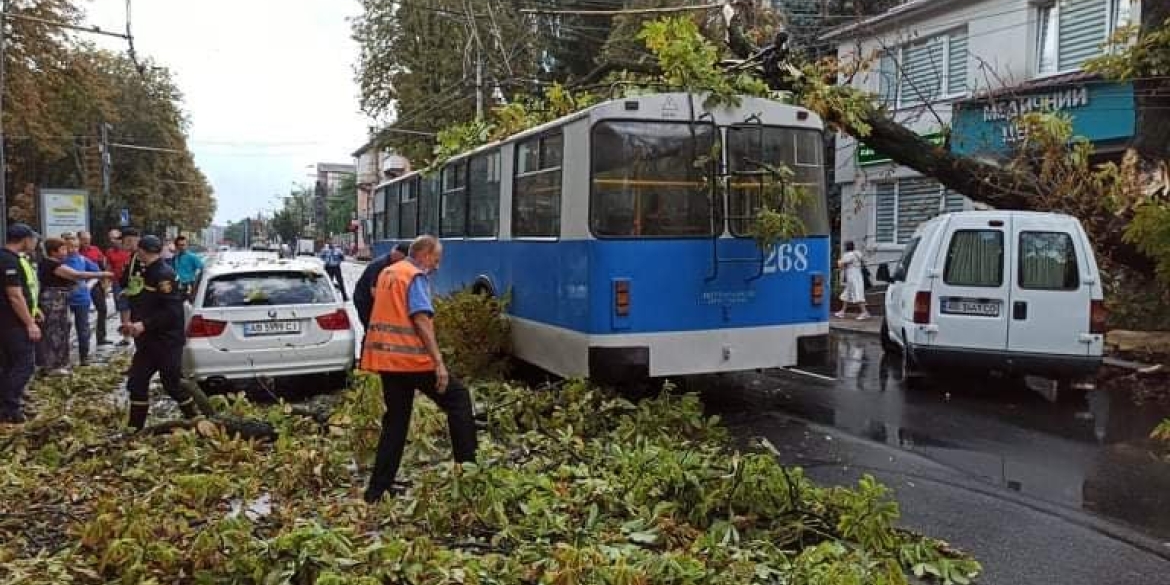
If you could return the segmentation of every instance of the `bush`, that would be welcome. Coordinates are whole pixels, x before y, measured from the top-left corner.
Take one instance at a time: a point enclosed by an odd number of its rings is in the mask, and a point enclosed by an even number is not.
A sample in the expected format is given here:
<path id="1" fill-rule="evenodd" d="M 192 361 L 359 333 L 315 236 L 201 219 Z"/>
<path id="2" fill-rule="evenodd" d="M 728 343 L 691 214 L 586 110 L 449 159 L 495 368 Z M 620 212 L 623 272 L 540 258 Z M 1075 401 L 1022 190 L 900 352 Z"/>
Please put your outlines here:
<path id="1" fill-rule="evenodd" d="M 509 301 L 509 297 L 499 298 L 465 291 L 436 299 L 436 324 L 438 341 L 451 371 L 462 378 L 482 380 L 501 380 L 507 374 L 508 356 L 511 350 L 510 329 L 505 313 Z"/>

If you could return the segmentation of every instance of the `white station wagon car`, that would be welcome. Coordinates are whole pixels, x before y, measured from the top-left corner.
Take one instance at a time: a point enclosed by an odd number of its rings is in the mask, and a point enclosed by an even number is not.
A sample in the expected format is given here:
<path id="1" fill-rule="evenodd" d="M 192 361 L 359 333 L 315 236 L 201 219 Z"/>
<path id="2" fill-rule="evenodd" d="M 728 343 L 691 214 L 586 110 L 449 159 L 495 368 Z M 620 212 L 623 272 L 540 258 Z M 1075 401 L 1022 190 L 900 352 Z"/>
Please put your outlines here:
<path id="1" fill-rule="evenodd" d="M 959 368 L 1003 371 L 1076 383 L 1093 375 L 1102 363 L 1106 316 L 1101 279 L 1089 239 L 1077 218 L 1061 214 L 1008 211 L 975 211 L 942 215 L 920 226 L 906 247 L 887 292 L 881 335 L 886 350 L 904 353 L 908 367 L 931 371 Z"/>
<path id="2" fill-rule="evenodd" d="M 354 364 L 355 335 L 347 310 L 319 262 L 309 259 L 274 259 L 261 256 L 245 256 L 215 262 L 206 269 L 187 314 L 187 343 L 184 354 L 184 373 L 203 386 L 213 388 L 235 381 L 329 374 L 342 382 Z"/>

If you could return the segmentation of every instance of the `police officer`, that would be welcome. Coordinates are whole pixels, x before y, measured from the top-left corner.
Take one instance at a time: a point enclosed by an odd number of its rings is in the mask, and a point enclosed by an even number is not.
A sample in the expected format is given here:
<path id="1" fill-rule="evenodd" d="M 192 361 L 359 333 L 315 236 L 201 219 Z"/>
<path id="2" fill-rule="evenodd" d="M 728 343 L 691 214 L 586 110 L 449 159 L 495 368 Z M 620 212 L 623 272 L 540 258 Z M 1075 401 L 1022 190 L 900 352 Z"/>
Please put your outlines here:
<path id="1" fill-rule="evenodd" d="M 416 389 L 426 395 L 443 409 L 447 416 L 455 462 L 474 462 L 477 446 L 473 409 L 469 391 L 456 379 L 449 375 L 436 339 L 433 320 L 434 312 L 428 275 L 439 267 L 442 256 L 442 244 L 433 236 L 421 236 L 409 248 L 409 258 L 389 265 L 378 278 L 369 329 L 364 342 L 362 362 L 363 369 L 381 374 L 383 396 L 386 405 L 373 473 L 364 497 L 367 502 L 376 502 L 395 487 L 394 482 L 405 447 Z"/>
<path id="2" fill-rule="evenodd" d="M 140 239 L 137 260 L 144 266 L 137 294 L 130 294 L 130 319 L 125 331 L 135 339 L 136 349 L 128 376 L 127 386 L 130 396 L 129 426 L 137 431 L 143 428 L 149 411 L 149 383 L 155 372 L 159 373 L 165 391 L 177 402 L 185 418 L 194 418 L 198 413 L 194 400 L 181 384 L 181 360 L 185 343 L 184 318 L 184 305 L 176 273 L 161 258 L 163 243 L 158 237 L 148 235 Z M 133 287 L 128 287 L 127 292 L 133 292 Z"/>

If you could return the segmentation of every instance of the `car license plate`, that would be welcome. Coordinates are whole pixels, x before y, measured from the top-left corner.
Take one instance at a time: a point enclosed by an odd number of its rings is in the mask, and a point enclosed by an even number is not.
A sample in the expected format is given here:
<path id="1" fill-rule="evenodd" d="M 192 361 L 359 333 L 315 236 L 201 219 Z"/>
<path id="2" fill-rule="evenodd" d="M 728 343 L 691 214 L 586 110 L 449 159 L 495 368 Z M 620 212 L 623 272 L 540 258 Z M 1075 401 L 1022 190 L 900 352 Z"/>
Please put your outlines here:
<path id="1" fill-rule="evenodd" d="M 943 313 L 949 314 L 991 317 L 999 317 L 1001 304 L 998 300 L 967 299 L 961 298 L 949 298 L 943 300 L 941 308 Z"/>
<path id="2" fill-rule="evenodd" d="M 299 334 L 301 331 L 301 325 L 299 321 L 266 321 L 262 322 L 249 322 L 244 324 L 244 332 L 246 337 L 276 335 Z"/>

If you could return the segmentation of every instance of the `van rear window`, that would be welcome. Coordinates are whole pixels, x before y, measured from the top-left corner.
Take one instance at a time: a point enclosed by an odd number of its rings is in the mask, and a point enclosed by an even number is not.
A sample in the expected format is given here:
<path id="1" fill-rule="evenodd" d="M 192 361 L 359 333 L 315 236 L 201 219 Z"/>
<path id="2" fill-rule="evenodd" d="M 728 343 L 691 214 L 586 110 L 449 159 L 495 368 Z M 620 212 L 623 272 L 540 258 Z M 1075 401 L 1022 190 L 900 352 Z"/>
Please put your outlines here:
<path id="1" fill-rule="evenodd" d="M 953 234 L 947 254 L 944 281 L 947 285 L 974 287 L 999 287 L 1003 285 L 1004 263 L 1004 236 L 1001 230 L 958 230 Z"/>
<path id="2" fill-rule="evenodd" d="M 1021 232 L 1020 237 L 1018 279 L 1020 288 L 1039 290 L 1077 290 L 1080 285 L 1079 269 L 1074 244 L 1070 235 L 1062 232 Z"/>
<path id="3" fill-rule="evenodd" d="M 290 272 L 241 273 L 217 277 L 208 283 L 203 306 L 210 308 L 320 304 L 332 303 L 336 301 L 331 284 L 325 275 L 311 272 Z"/>

